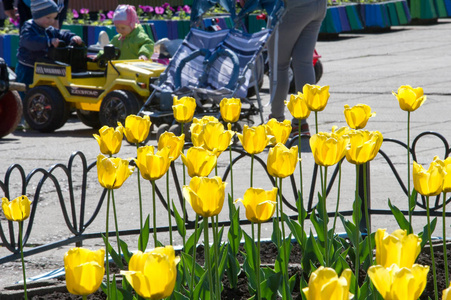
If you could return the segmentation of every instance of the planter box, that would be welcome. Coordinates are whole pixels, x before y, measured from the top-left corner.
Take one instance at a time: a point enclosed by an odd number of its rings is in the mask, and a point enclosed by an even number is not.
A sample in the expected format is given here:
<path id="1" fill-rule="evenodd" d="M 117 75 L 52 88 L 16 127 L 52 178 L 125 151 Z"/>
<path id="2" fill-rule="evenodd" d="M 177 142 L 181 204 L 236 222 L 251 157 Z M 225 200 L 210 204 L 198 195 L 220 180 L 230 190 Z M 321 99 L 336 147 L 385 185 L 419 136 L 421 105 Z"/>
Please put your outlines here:
<path id="1" fill-rule="evenodd" d="M 404 25 L 410 23 L 411 19 L 410 11 L 409 11 L 407 3 L 405 0 L 399 1 L 390 1 L 378 3 L 370 4 L 359 4 L 359 8 L 362 20 L 366 29 L 375 28 L 388 29 L 392 26 Z"/>
<path id="2" fill-rule="evenodd" d="M 6 35 L 0 36 L 0 57 L 3 57 L 6 63 L 9 67 L 11 67 L 15 68 L 15 67 L 17 63 L 17 56 L 16 58 L 19 41 L 19 35 L 11 35 L 10 34 Z"/>

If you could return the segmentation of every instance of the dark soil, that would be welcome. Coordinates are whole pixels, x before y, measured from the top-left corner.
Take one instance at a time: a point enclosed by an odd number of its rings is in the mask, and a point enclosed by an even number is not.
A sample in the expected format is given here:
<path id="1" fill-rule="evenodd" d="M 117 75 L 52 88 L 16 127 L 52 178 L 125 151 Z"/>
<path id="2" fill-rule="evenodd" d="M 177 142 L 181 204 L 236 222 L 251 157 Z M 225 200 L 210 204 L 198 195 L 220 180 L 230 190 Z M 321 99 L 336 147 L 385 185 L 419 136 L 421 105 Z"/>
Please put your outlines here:
<path id="1" fill-rule="evenodd" d="M 230 289 L 226 274 L 223 282 L 224 289 L 221 296 L 221 300 L 243 299 L 247 299 L 251 297 L 247 284 L 246 274 L 242 271 L 238 279 L 238 285 L 237 289 Z M 417 260 L 418 264 L 431 266 L 428 276 L 428 282 L 425 290 L 420 299 L 425 300 L 429 297 L 434 298 L 433 275 L 431 258 L 428 249 L 424 249 L 420 254 Z M 434 252 L 437 274 L 439 297 L 441 300 L 441 292 L 448 287 L 449 283 L 445 282 L 443 252 L 441 247 L 437 245 Z M 265 243 L 261 245 L 261 259 L 262 265 L 273 265 L 277 254 L 277 249 L 275 245 L 271 243 Z M 301 252 L 298 244 L 294 244 L 291 252 L 289 261 L 292 267 L 290 267 L 290 277 L 295 274 L 301 276 L 301 269 L 298 267 L 301 260 Z M 34 296 L 29 298 L 33 300 L 50 299 L 58 299 L 62 300 L 69 299 L 79 299 L 79 296 L 75 296 L 68 293 L 55 292 L 44 296 Z M 91 300 L 106 299 L 106 295 L 99 291 L 87 298 Z M 293 299 L 301 299 L 299 285 L 299 279 L 293 293 Z M 203 264 L 203 247 L 199 246 L 197 256 L 199 263 Z M 448 262 L 451 262 L 451 244 L 448 244 Z M 113 273 L 120 271 L 113 265 L 111 265 Z M 242 264 L 243 258 L 239 253 L 238 259 Z M 64 278 L 59 278 L 59 280 L 64 280 Z M 363 277 L 366 275 L 362 273 Z"/>

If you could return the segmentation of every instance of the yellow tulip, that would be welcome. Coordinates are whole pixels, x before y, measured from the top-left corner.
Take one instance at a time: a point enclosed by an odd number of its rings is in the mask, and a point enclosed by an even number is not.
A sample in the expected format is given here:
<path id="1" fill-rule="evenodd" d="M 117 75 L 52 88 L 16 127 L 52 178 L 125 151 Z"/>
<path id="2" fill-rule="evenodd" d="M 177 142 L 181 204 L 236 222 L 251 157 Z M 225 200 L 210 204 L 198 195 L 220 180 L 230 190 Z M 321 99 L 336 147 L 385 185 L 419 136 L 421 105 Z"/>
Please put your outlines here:
<path id="1" fill-rule="evenodd" d="M 218 175 L 212 178 L 202 177 L 193 177 L 190 182 L 189 186 L 183 186 L 183 195 L 189 202 L 195 212 L 205 218 L 217 215 L 221 212 L 223 206 L 225 194 L 225 188 L 226 184 Z"/>
<path id="2" fill-rule="evenodd" d="M 143 178 L 149 180 L 156 180 L 162 177 L 168 170 L 170 166 L 171 161 L 170 156 L 170 147 L 165 147 L 155 153 L 155 146 L 144 146 L 138 148 L 137 153 L 136 165 L 137 165 Z"/>
<path id="3" fill-rule="evenodd" d="M 143 117 L 132 115 L 128 115 L 125 120 L 125 124 L 124 133 L 128 141 L 135 144 L 144 142 L 147 138 L 149 134 L 151 123 L 150 118 L 147 114 Z M 119 122 L 118 124 L 122 126 Z"/>
<path id="4" fill-rule="evenodd" d="M 8 220 L 13 221 L 23 221 L 28 218 L 30 214 L 30 210 L 31 202 L 27 196 L 23 195 L 18 197 L 11 201 L 10 201 L 5 197 L 2 198 L 2 208 L 5 216 Z"/>
<path id="5" fill-rule="evenodd" d="M 321 266 L 316 270 L 312 273 L 309 279 L 308 287 L 302 290 L 307 299 L 308 300 L 347 300 L 352 298 L 354 296 L 349 291 L 352 272 L 350 269 L 345 269 L 339 278 L 337 274 L 334 269 Z"/>
<path id="6" fill-rule="evenodd" d="M 443 290 L 442 296 L 442 300 L 451 300 L 451 282 L 449 286 L 447 289 Z"/>
<path id="7" fill-rule="evenodd" d="M 202 136 L 199 136 L 204 129 L 205 125 L 209 123 L 219 123 L 219 120 L 213 116 L 204 116 L 200 119 L 194 118 L 192 123 L 190 127 L 191 136 L 191 140 L 193 144 L 193 146 L 198 147 L 204 147 L 204 141 Z"/>
<path id="8" fill-rule="evenodd" d="M 443 192 L 447 192 L 445 193 L 451 192 L 451 157 L 449 157 L 444 160 L 445 171 L 446 173 L 444 180 L 443 187 Z"/>
<path id="9" fill-rule="evenodd" d="M 203 126 L 203 130 L 201 131 L 197 137 L 198 143 L 202 144 L 205 149 L 212 151 L 216 151 L 216 155 L 218 156 L 224 151 L 228 148 L 231 142 L 234 132 L 230 130 L 225 130 L 224 125 L 218 122 L 209 122 Z"/>
<path id="10" fill-rule="evenodd" d="M 84 248 L 73 248 L 64 254 L 64 263 L 66 279 L 66 286 L 69 292 L 72 294 L 85 296 L 93 293 L 98 290 L 103 280 L 105 269 L 104 264 L 105 254 L 105 250 L 102 248 L 96 251 L 92 251 Z"/>
<path id="11" fill-rule="evenodd" d="M 439 160 L 438 157 L 434 157 L 434 159 L 431 163 L 427 171 L 419 164 L 414 161 L 413 164 L 413 181 L 415 190 L 420 194 L 424 196 L 435 196 L 441 193 L 442 191 L 445 175 L 444 165 L 443 161 Z"/>
<path id="12" fill-rule="evenodd" d="M 254 188 L 250 187 L 252 188 L 247 189 L 244 195 L 243 199 L 237 199 L 234 203 L 242 202 L 245 207 L 246 211 L 246 218 L 250 221 L 256 223 L 262 223 L 268 221 L 273 215 L 275 211 L 277 194 L 278 189 L 274 187 L 271 191 L 266 191 L 260 188 Z"/>
<path id="13" fill-rule="evenodd" d="M 270 140 L 266 133 L 266 125 L 262 125 L 250 127 L 248 125 L 244 125 L 242 134 L 236 133 L 245 151 L 250 154 L 257 154 L 262 152 L 268 144 Z"/>
<path id="14" fill-rule="evenodd" d="M 363 129 L 366 125 L 369 119 L 370 118 L 375 116 L 376 114 L 375 112 L 371 113 L 371 107 L 365 104 L 357 104 L 351 108 L 349 105 L 345 105 L 344 108 L 344 113 L 346 121 L 349 127 L 353 129 Z"/>
<path id="15" fill-rule="evenodd" d="M 307 103 L 303 94 L 299 92 L 297 95 L 291 94 L 290 96 L 290 100 L 284 102 L 294 119 L 304 119 L 308 118 L 311 112 L 308 106 L 307 107 Z"/>
<path id="16" fill-rule="evenodd" d="M 311 111 L 323 111 L 326 106 L 330 95 L 329 90 L 329 86 L 322 86 L 306 84 L 303 88 L 303 93 L 306 103 L 308 107 Z"/>
<path id="17" fill-rule="evenodd" d="M 172 161 L 176 160 L 180 155 L 184 146 L 185 140 L 185 135 L 183 134 L 180 136 L 176 136 L 174 133 L 170 132 L 166 132 L 161 135 L 160 136 L 158 143 L 158 150 L 161 150 L 166 147 L 169 147 L 170 150 L 169 157 Z"/>
<path id="18" fill-rule="evenodd" d="M 226 122 L 233 123 L 238 121 L 240 116 L 241 110 L 241 100 L 238 98 L 225 98 L 221 100 L 220 105 L 220 111 L 222 119 Z"/>
<path id="19" fill-rule="evenodd" d="M 278 144 L 269 150 L 267 161 L 267 169 L 269 174 L 274 177 L 280 178 L 284 178 L 293 174 L 298 160 L 298 146 L 294 146 L 289 149 L 282 143 L 278 143 Z"/>
<path id="20" fill-rule="evenodd" d="M 129 270 L 120 272 L 127 280 L 136 292 L 142 297 L 146 299 L 158 300 L 171 296 L 175 286 L 177 274 L 177 265 L 180 260 L 178 256 L 176 258 L 173 246 L 167 246 L 165 247 L 159 247 L 145 253 L 139 251 L 132 256 L 129 262 Z"/>
<path id="21" fill-rule="evenodd" d="M 387 268 L 394 264 L 398 265 L 401 268 L 405 267 L 407 268 L 411 268 L 419 254 L 421 250 L 421 243 L 422 239 L 415 234 L 407 234 L 407 231 L 400 229 L 396 230 L 391 234 L 386 233 L 386 229 L 378 229 L 375 236 L 376 248 L 376 260 L 377 264 Z"/>
<path id="22" fill-rule="evenodd" d="M 174 96 L 173 101 L 173 107 L 172 105 L 174 117 L 179 123 L 186 123 L 190 122 L 193 118 L 196 107 L 196 101 L 194 98 L 190 97 L 183 97 L 179 99 L 178 98 L 177 96 Z"/>
<path id="23" fill-rule="evenodd" d="M 100 152 L 106 155 L 112 155 L 117 153 L 120 151 L 123 138 L 123 134 L 124 128 L 120 125 L 115 128 L 106 126 L 99 129 L 99 135 L 95 134 L 93 136 L 97 141 L 100 147 Z"/>
<path id="24" fill-rule="evenodd" d="M 429 266 L 424 266 L 415 264 L 410 268 L 401 268 L 394 264 L 387 268 L 379 265 L 371 266 L 368 270 L 368 274 L 372 282 L 378 291 L 385 300 L 417 300 L 422 293 L 426 285 L 427 278 L 427 274 L 429 270 Z"/>
<path id="25" fill-rule="evenodd" d="M 216 165 L 217 163 L 217 158 L 215 153 L 201 147 L 192 147 L 187 150 L 186 156 L 183 152 L 181 157 L 183 162 L 187 168 L 188 173 L 190 177 L 201 176 L 208 176 Z"/>
<path id="26" fill-rule="evenodd" d="M 383 140 L 382 134 L 378 131 L 357 130 L 353 130 L 348 133 L 349 139 L 349 143 L 346 150 L 346 158 L 350 163 L 358 165 L 365 163 L 374 159 L 378 152 L 382 144 Z"/>
<path id="27" fill-rule="evenodd" d="M 267 135 L 272 135 L 275 139 L 274 143 L 280 143 L 285 144 L 289 137 L 292 129 L 291 122 L 291 121 L 286 119 L 282 122 L 277 121 L 277 119 L 273 118 L 266 123 Z"/>
<path id="28" fill-rule="evenodd" d="M 423 89 L 421 87 L 413 88 L 408 85 L 404 85 L 398 88 L 398 93 L 392 92 L 397 99 L 399 103 L 400 108 L 405 111 L 414 111 L 422 105 L 426 101 L 426 97 L 423 93 Z"/>
<path id="29" fill-rule="evenodd" d="M 327 132 L 320 132 L 312 136 L 309 141 L 310 145 L 316 164 L 323 166 L 331 166 L 337 163 L 345 156 L 347 147 L 349 142 L 348 130 L 347 127 L 340 128 L 337 132 L 334 126 L 331 133 Z"/>
<path id="30" fill-rule="evenodd" d="M 97 156 L 97 166 L 98 180 L 101 185 L 105 188 L 110 189 L 115 189 L 120 188 L 125 181 L 134 171 L 134 167 L 129 167 L 129 161 L 119 158 L 108 158 L 101 154 Z"/>

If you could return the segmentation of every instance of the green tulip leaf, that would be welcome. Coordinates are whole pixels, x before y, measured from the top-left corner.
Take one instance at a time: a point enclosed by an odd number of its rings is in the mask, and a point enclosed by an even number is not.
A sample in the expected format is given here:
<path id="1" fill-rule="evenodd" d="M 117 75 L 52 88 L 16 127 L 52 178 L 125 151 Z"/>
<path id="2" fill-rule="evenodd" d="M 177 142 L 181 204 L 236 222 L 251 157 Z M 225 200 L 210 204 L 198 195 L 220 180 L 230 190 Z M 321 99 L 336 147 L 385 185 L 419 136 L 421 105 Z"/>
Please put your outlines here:
<path id="1" fill-rule="evenodd" d="M 303 245 L 303 244 L 307 237 L 305 232 L 302 226 L 294 220 L 289 219 L 284 213 L 283 217 L 284 221 L 288 226 L 289 227 L 291 232 L 300 246 L 301 246 L 302 251 L 304 249 L 305 245 Z"/>
<path id="2" fill-rule="evenodd" d="M 315 212 L 315 208 L 310 215 L 310 220 L 312 223 L 314 227 L 318 237 L 319 241 L 323 242 L 324 244 L 326 233 L 325 234 L 323 224 L 323 220 L 318 218 Z"/>
<path id="3" fill-rule="evenodd" d="M 396 220 L 400 228 L 404 230 L 407 230 L 407 232 L 413 232 L 411 224 L 409 224 L 409 222 L 402 212 L 394 205 L 393 206 L 389 198 L 388 203 L 388 204 L 392 213 Z"/>
<path id="4" fill-rule="evenodd" d="M 272 300 L 277 298 L 278 293 L 277 292 L 279 285 L 281 281 L 282 275 L 281 273 L 273 273 L 271 276 L 267 277 L 267 279 L 262 282 L 260 288 L 262 299 Z"/>
<path id="5" fill-rule="evenodd" d="M 307 218 L 308 214 L 302 204 L 303 204 L 303 195 L 298 190 L 298 198 L 296 202 L 296 206 L 298 210 L 298 220 L 300 224 L 303 224 L 304 222 Z"/>
<path id="6" fill-rule="evenodd" d="M 431 232 L 429 232 L 428 225 L 425 225 L 423 228 L 423 232 L 419 234 L 419 238 L 420 236 L 422 238 L 421 247 L 422 250 L 431 237 L 432 234 L 435 230 L 437 222 L 437 218 L 434 218 L 431 222 L 430 226 L 431 228 Z"/>
<path id="7" fill-rule="evenodd" d="M 198 243 L 203 231 L 203 222 L 205 221 L 200 221 L 197 227 L 197 229 L 187 240 L 185 244 L 185 252 L 188 253 L 192 253 L 195 246 L 197 247 Z"/>
<path id="8" fill-rule="evenodd" d="M 184 237 L 186 236 L 186 227 L 185 222 L 178 212 L 176 207 L 173 201 L 172 202 L 172 206 L 174 210 L 174 213 L 178 231 L 181 236 Z"/>
<path id="9" fill-rule="evenodd" d="M 231 288 L 236 288 L 238 283 L 238 277 L 241 272 L 241 267 L 239 262 L 236 257 L 236 254 L 234 254 L 232 248 L 231 244 L 227 244 L 227 266 L 226 270 L 230 285 Z"/>
<path id="10" fill-rule="evenodd" d="M 232 202 L 232 200 L 229 196 L 229 212 L 230 224 L 228 234 L 228 240 L 231 247 L 232 253 L 237 254 L 239 249 L 240 243 L 242 236 L 242 230 L 239 223 L 240 219 L 239 218 L 239 209 L 235 208 L 235 206 Z"/>
<path id="11" fill-rule="evenodd" d="M 122 261 L 122 257 L 118 255 L 118 254 L 113 248 L 109 242 L 106 238 L 106 236 L 102 235 L 105 244 L 107 249 L 106 249 L 109 254 L 112 258 L 116 265 L 121 269 L 125 268 L 124 267 Z"/>
<path id="12" fill-rule="evenodd" d="M 148 244 L 149 236 L 149 230 L 150 232 L 149 225 L 149 214 L 146 219 L 145 223 L 141 229 L 141 231 L 138 240 L 138 249 L 144 253 Z"/>
<path id="13" fill-rule="evenodd" d="M 129 251 L 127 243 L 120 239 L 119 241 L 123 256 L 124 256 L 124 258 L 127 263 L 128 264 L 133 254 Z"/>
<path id="14" fill-rule="evenodd" d="M 208 287 L 208 281 L 205 281 L 206 278 L 208 273 L 206 271 L 200 278 L 193 292 L 191 299 L 212 299 L 211 296 L 212 296 Z"/>
<path id="15" fill-rule="evenodd" d="M 413 212 L 416 206 L 416 201 L 418 192 L 414 189 L 413 189 L 410 196 L 409 203 L 409 207 L 411 212 Z"/>
<path id="16" fill-rule="evenodd" d="M 170 299 L 177 300 L 189 300 L 189 298 L 179 292 L 174 290 L 173 294 L 172 294 Z"/>

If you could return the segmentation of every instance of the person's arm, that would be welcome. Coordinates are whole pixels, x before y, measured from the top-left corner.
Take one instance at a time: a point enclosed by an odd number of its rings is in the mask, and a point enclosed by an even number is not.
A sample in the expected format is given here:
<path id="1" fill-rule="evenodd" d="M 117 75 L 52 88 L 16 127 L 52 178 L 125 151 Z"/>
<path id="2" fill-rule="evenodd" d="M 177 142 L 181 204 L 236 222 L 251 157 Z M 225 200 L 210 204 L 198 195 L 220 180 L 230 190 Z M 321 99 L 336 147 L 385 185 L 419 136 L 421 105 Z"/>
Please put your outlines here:
<path id="1" fill-rule="evenodd" d="M 52 44 L 52 38 L 54 37 L 47 37 L 47 36 L 33 30 L 33 28 L 25 27 L 24 27 L 21 33 L 20 42 L 22 46 L 30 50 L 35 51 L 43 51 L 50 47 Z"/>
<path id="2" fill-rule="evenodd" d="M 17 8 L 14 7 L 14 0 L 2 0 L 3 4 L 4 12 L 7 17 L 11 18 L 16 21 L 17 20 L 19 16 L 18 13 Z"/>
<path id="3" fill-rule="evenodd" d="M 148 34 L 144 34 L 142 35 L 138 35 L 139 39 L 139 42 L 138 42 L 141 46 L 138 52 L 139 59 L 147 60 L 152 56 L 154 47 L 154 42 L 146 35 Z"/>

